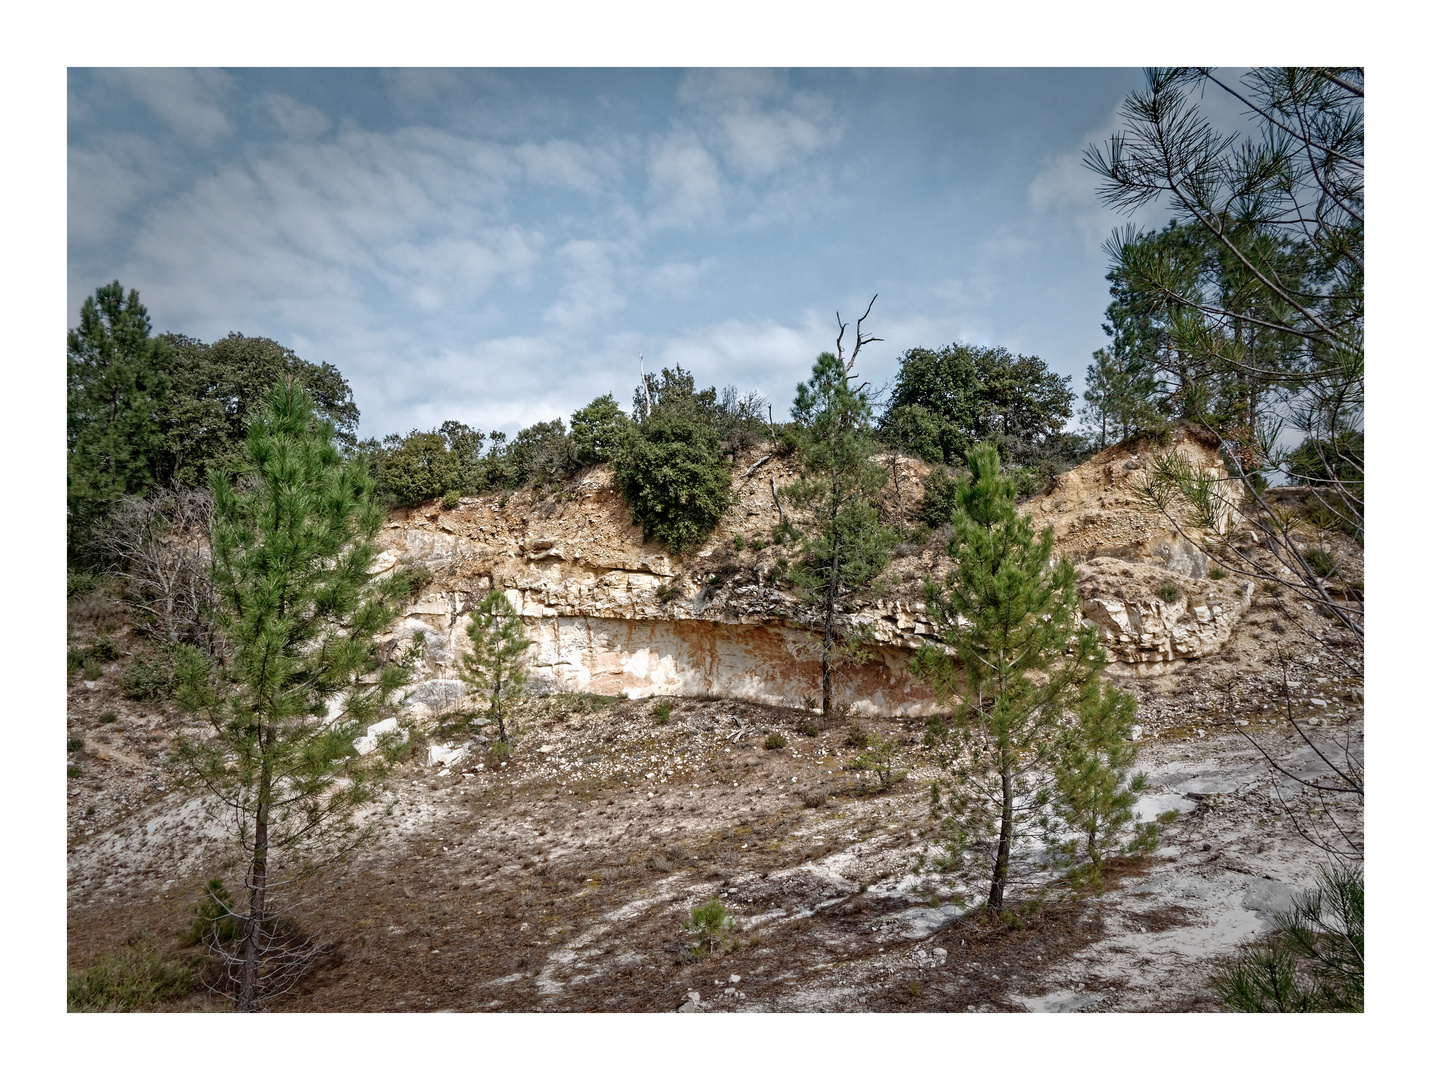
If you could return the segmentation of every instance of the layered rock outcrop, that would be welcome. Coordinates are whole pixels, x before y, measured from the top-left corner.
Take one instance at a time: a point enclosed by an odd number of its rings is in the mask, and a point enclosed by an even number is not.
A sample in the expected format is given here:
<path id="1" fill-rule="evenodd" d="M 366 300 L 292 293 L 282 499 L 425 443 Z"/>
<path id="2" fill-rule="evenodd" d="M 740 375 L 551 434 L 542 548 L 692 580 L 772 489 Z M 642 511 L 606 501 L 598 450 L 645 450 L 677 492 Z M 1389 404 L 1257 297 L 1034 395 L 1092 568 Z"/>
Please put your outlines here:
<path id="1" fill-rule="evenodd" d="M 604 468 L 590 469 L 574 487 L 556 496 L 526 492 L 466 499 L 449 512 L 431 506 L 395 514 L 387 524 L 379 570 L 414 561 L 430 568 L 434 580 L 407 612 L 397 638 L 423 628 L 428 642 L 420 681 L 409 701 L 439 712 L 461 696 L 453 664 L 466 646 L 465 615 L 492 588 L 502 589 L 521 613 L 533 642 L 533 687 L 626 695 L 725 696 L 792 706 L 808 705 L 820 684 L 813 616 L 781 582 L 781 561 L 794 555 L 769 543 L 784 510 L 773 493 L 794 478 L 788 459 L 751 457 L 737 464 L 735 507 L 700 550 L 682 559 L 644 541 Z M 1156 671 L 1216 651 L 1232 632 L 1246 600 L 1235 589 L 1205 581 L 1206 561 L 1161 518 L 1142 509 L 1135 496 L 1141 457 L 1114 448 L 1060 478 L 1048 493 L 1024 505 L 1039 527 L 1053 527 L 1058 551 L 1080 562 L 1085 619 L 1096 626 L 1114 661 L 1130 671 Z M 924 614 L 921 581 L 948 568 L 938 534 L 924 548 L 902 547 L 887 594 L 853 617 L 873 641 L 865 663 L 843 665 L 837 675 L 836 694 L 857 713 L 919 715 L 939 708 L 907 668 L 913 651 L 936 636 Z M 928 468 L 902 457 L 887 463 L 893 475 L 886 512 L 899 517 L 916 510 Z M 1218 467 L 1215 451 L 1186 438 L 1176 448 L 1208 468 Z"/>

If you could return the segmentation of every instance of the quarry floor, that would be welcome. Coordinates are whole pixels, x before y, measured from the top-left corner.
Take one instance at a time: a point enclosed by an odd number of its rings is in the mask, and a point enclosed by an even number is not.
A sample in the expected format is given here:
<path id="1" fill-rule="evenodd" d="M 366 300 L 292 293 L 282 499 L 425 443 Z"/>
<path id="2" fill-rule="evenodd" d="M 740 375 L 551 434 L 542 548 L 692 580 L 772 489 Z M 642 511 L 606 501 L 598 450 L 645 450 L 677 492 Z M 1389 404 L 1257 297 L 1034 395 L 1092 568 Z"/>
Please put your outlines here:
<path id="1" fill-rule="evenodd" d="M 1322 767 L 1276 716 L 1287 703 L 1275 672 L 1246 670 L 1219 691 L 1205 668 L 1165 677 L 1143 708 L 1140 764 L 1152 781 L 1140 807 L 1149 816 L 1178 809 L 1153 855 L 1111 866 L 1102 893 L 1076 895 L 1061 881 L 1046 883 L 1038 908 L 1002 924 L 961 910 L 939 878 L 914 872 L 920 856 L 936 853 L 927 793 L 937 769 L 919 721 L 860 720 L 865 729 L 898 737 L 908 777 L 884 792 L 869 791 L 867 775 L 844 768 L 856 755 L 843 722 L 805 736 L 812 714 L 734 701 L 676 700 L 667 723 L 643 702 L 560 695 L 530 702 L 514 761 L 502 766 L 479 754 L 448 770 L 426 766 L 426 738 L 392 777 L 394 807 L 372 844 L 286 897 L 293 920 L 324 944 L 315 968 L 271 1011 L 1206 1011 L 1218 1008 L 1209 982 L 1218 962 L 1269 925 L 1269 916 L 1312 880 L 1323 855 L 1298 832 L 1296 784 L 1284 783 L 1281 803 L 1262 757 L 1245 732 L 1305 778 Z M 223 830 L 193 794 L 175 789 L 163 763 L 174 720 L 161 706 L 140 706 L 117 695 L 113 663 L 98 680 L 70 686 L 71 774 L 69 792 L 68 960 L 84 967 L 145 932 L 176 945 L 206 878 L 232 871 Z M 1361 737 L 1360 683 L 1309 665 L 1290 697 L 1294 715 L 1320 738 Z M 735 918 L 726 946 L 707 958 L 692 957 L 691 908 L 719 896 Z M 181 1011 L 228 1009 L 215 995 L 197 992 L 174 1006 Z M 786 748 L 764 749 L 770 731 L 785 735 Z"/>

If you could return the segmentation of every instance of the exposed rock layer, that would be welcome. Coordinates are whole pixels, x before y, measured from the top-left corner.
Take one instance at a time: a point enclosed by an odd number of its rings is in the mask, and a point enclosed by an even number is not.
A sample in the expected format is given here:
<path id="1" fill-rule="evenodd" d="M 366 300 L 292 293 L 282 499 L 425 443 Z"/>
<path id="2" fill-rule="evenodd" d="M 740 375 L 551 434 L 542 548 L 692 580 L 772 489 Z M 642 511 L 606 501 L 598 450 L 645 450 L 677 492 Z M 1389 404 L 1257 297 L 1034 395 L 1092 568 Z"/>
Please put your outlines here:
<path id="1" fill-rule="evenodd" d="M 501 588 L 523 616 L 534 644 L 533 687 L 641 697 L 660 695 L 737 697 L 772 704 L 801 705 L 816 695 L 820 675 L 813 616 L 778 580 L 775 550 L 764 546 L 781 514 L 772 492 L 792 480 L 791 462 L 776 457 L 757 467 L 738 463 L 735 507 L 701 549 L 684 559 L 643 540 L 604 468 L 591 469 L 562 499 L 526 493 L 466 499 L 452 512 L 430 506 L 395 514 L 387 526 L 380 571 L 414 560 L 433 570 L 431 587 L 410 607 L 398 637 L 425 628 L 428 640 L 422 679 L 411 700 L 430 710 L 452 705 L 455 653 L 466 648 L 465 615 L 490 588 Z M 1150 449 L 1114 447 L 1060 478 L 1049 491 L 1025 504 L 1037 527 L 1054 529 L 1056 550 L 1080 563 L 1084 618 L 1097 629 L 1117 668 L 1153 674 L 1215 651 L 1229 639 L 1247 602 L 1231 584 L 1205 581 L 1206 559 L 1164 519 L 1139 505 L 1135 486 L 1145 474 Z M 921 643 L 938 640 L 924 614 L 921 581 L 948 568 L 938 534 L 927 547 L 897 557 L 889 591 L 851 619 L 867 627 L 874 644 L 869 661 L 840 668 L 836 695 L 856 712 L 914 716 L 937 710 L 928 692 L 908 671 L 908 659 Z M 928 467 L 904 458 L 887 463 L 897 483 L 888 486 L 886 513 L 904 517 L 917 507 Z M 1203 468 L 1219 469 L 1215 449 L 1185 437 L 1175 447 Z"/>

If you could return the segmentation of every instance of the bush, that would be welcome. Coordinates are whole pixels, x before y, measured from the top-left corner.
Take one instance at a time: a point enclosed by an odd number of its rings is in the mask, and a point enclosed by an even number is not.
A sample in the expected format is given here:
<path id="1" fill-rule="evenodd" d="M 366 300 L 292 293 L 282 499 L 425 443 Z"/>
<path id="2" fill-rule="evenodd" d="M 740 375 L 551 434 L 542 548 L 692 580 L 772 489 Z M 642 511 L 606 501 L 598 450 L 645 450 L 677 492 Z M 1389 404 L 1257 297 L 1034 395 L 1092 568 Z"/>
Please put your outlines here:
<path id="1" fill-rule="evenodd" d="M 1219 581 L 1225 579 L 1227 575 L 1226 571 L 1221 566 L 1214 566 L 1209 569 L 1207 574 L 1208 578 L 1215 581 Z"/>
<path id="2" fill-rule="evenodd" d="M 435 579 L 435 575 L 431 568 L 424 563 L 414 562 L 404 562 L 399 568 L 399 572 L 406 578 L 409 596 L 414 599 L 418 598 L 426 587 Z"/>
<path id="3" fill-rule="evenodd" d="M 132 661 L 118 679 L 119 690 L 127 697 L 136 700 L 155 700 L 167 696 L 172 689 L 173 677 L 172 661 L 166 656 L 160 655 L 147 659 L 142 657 Z"/>
<path id="4" fill-rule="evenodd" d="M 67 568 L 67 599 L 86 594 L 91 592 L 98 588 L 99 580 L 97 576 L 89 571 Z"/>
<path id="5" fill-rule="evenodd" d="M 1161 583 L 1155 591 L 1155 595 L 1166 604 L 1171 604 L 1176 602 L 1182 595 L 1182 591 L 1178 584 L 1169 580 Z"/>
<path id="6" fill-rule="evenodd" d="M 1336 570 L 1336 563 L 1331 554 L 1325 548 L 1317 547 L 1310 547 L 1303 552 L 1304 558 L 1318 576 L 1325 579 L 1333 576 Z"/>
<path id="7" fill-rule="evenodd" d="M 67 752 L 75 752 L 83 749 L 86 741 L 81 737 L 74 737 L 67 740 Z"/>
<path id="8" fill-rule="evenodd" d="M 726 908 L 718 898 L 713 896 L 705 904 L 693 908 L 687 928 L 697 933 L 697 941 L 692 951 L 697 955 L 709 955 L 727 940 L 733 921 Z"/>
<path id="9" fill-rule="evenodd" d="M 572 414 L 570 428 L 577 459 L 583 466 L 610 460 L 622 435 L 633 425 L 631 421 L 609 393 L 598 398 Z"/>
<path id="10" fill-rule="evenodd" d="M 642 525 L 644 539 L 660 538 L 675 554 L 685 553 L 706 537 L 731 504 L 731 473 L 722 456 L 715 431 L 699 419 L 658 413 L 642 427 L 629 430 L 622 438 L 613 462 L 615 484 L 630 506 L 635 521 Z"/>
<path id="11" fill-rule="evenodd" d="M 869 744 L 869 735 L 857 721 L 850 724 L 845 742 L 846 746 L 858 749 L 865 749 Z"/>
<path id="12" fill-rule="evenodd" d="M 100 634 L 93 639 L 88 650 L 91 657 L 102 663 L 112 661 L 118 658 L 119 650 L 108 634 Z"/>
<path id="13" fill-rule="evenodd" d="M 932 529 L 952 522 L 956 510 L 955 493 L 959 483 L 959 476 L 947 469 L 940 468 L 931 472 L 924 484 L 924 494 L 920 509 L 920 519 Z"/>
<path id="14" fill-rule="evenodd" d="M 788 741 L 782 734 L 773 732 L 766 736 L 764 743 L 764 748 L 768 750 L 776 750 L 784 748 L 788 745 Z"/>
<path id="15" fill-rule="evenodd" d="M 151 1011 L 161 1004 L 184 996 L 194 989 L 197 979 L 194 963 L 173 959 L 159 949 L 156 939 L 149 935 L 118 951 L 92 967 L 68 973 L 67 1006 L 69 1012 L 122 1012 Z"/>
<path id="16" fill-rule="evenodd" d="M 907 771 L 899 769 L 897 761 L 898 740 L 893 737 L 885 737 L 873 732 L 868 737 L 868 749 L 850 764 L 850 769 L 858 771 L 869 771 L 872 775 L 871 788 L 876 791 L 884 791 L 907 776 Z"/>
<path id="17" fill-rule="evenodd" d="M 664 725 L 668 723 L 672 712 L 673 704 L 669 699 L 659 702 L 651 710 L 657 724 Z"/>
<path id="18" fill-rule="evenodd" d="M 99 724 L 109 724 L 118 721 L 118 714 L 113 710 L 106 710 L 100 714 L 97 719 Z"/>
<path id="19" fill-rule="evenodd" d="M 732 544 L 736 552 L 742 552 L 745 546 L 745 540 L 742 534 L 736 534 L 732 540 Z"/>
<path id="20" fill-rule="evenodd" d="M 99 663 L 91 657 L 87 657 L 84 661 L 82 670 L 83 678 L 88 681 L 93 681 L 99 679 L 102 674 L 102 669 Z"/>
<path id="21" fill-rule="evenodd" d="M 1274 932 L 1268 940 L 1244 946 L 1241 956 L 1225 965 L 1212 983 L 1229 1010 L 1241 1012 L 1363 1012 L 1364 1008 L 1364 883 L 1362 868 L 1323 867 L 1319 872 L 1317 886 L 1297 897 L 1291 911 L 1274 915 Z"/>
<path id="22" fill-rule="evenodd" d="M 214 945 L 225 944 L 238 940 L 242 935 L 244 928 L 243 922 L 234 912 L 233 898 L 219 878 L 208 880 L 201 894 L 201 899 L 194 909 L 195 917 L 180 937 L 180 942 L 186 945 L 203 944 Z"/>
<path id="23" fill-rule="evenodd" d="M 798 725 L 797 730 L 800 734 L 809 737 L 817 737 L 820 733 L 820 727 L 817 721 L 813 719 L 805 719 Z"/>
<path id="24" fill-rule="evenodd" d="M 450 511 L 456 509 L 460 504 L 460 493 L 456 491 L 448 491 L 442 496 L 440 504 L 441 509 Z"/>

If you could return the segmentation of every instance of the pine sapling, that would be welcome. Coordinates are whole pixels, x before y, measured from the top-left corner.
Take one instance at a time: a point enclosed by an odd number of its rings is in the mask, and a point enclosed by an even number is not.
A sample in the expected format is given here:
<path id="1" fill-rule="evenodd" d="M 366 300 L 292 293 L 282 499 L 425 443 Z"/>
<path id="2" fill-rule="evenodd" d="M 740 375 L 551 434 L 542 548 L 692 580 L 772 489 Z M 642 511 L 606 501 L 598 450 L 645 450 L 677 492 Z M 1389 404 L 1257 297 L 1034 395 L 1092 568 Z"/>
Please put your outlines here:
<path id="1" fill-rule="evenodd" d="M 1085 881 L 1098 886 L 1106 857 L 1126 851 L 1147 851 L 1157 844 L 1157 824 L 1137 822 L 1133 809 L 1137 794 L 1147 786 L 1145 773 L 1129 774 L 1137 757 L 1130 733 L 1136 716 L 1136 698 L 1113 685 L 1089 683 L 1060 747 L 1055 766 L 1057 818 L 1075 834 L 1060 845 L 1065 858 L 1072 863 L 1084 862 L 1073 873 L 1075 883 Z M 1129 825 L 1134 825 L 1132 838 L 1125 839 Z"/>
<path id="2" fill-rule="evenodd" d="M 507 722 L 510 702 L 521 693 L 527 680 L 527 653 L 533 643 L 525 636 L 519 614 L 501 590 L 492 589 L 471 613 L 466 630 L 473 651 L 460 657 L 458 663 L 459 675 L 473 693 L 485 697 L 487 704 L 487 722 L 497 722 L 500 742 L 510 748 Z"/>

